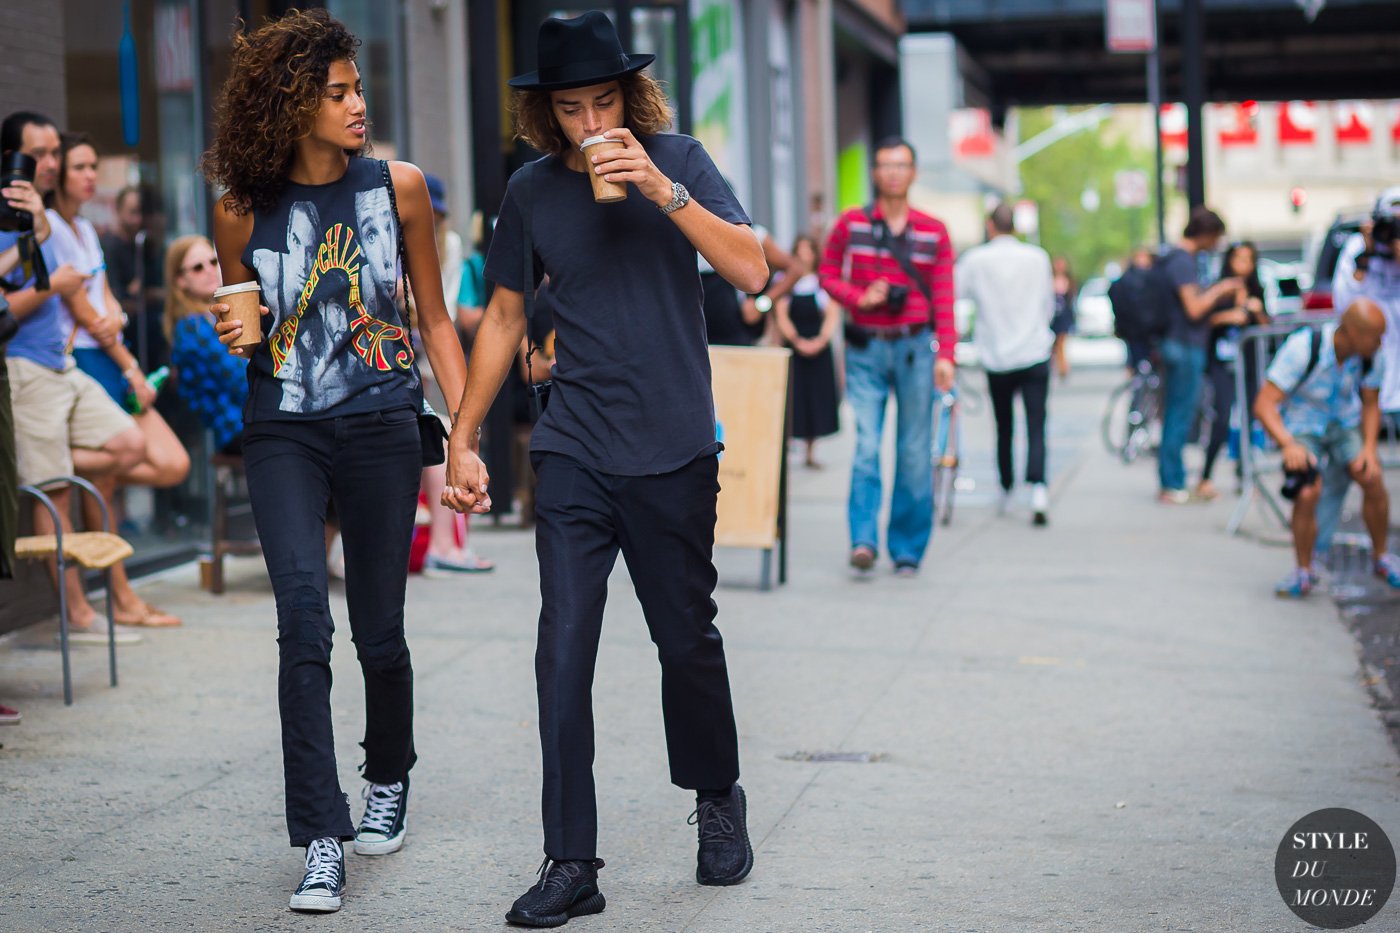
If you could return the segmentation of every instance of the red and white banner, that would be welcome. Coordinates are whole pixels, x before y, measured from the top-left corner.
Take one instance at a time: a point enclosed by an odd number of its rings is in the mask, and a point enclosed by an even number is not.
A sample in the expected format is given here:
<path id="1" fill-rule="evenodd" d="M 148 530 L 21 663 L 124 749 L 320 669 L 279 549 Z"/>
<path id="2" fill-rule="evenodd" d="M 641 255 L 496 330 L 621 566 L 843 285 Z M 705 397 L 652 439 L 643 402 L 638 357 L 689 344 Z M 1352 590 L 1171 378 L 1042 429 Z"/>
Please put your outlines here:
<path id="1" fill-rule="evenodd" d="M 1215 111 L 1218 127 L 1218 140 L 1221 148 L 1255 146 L 1258 142 L 1257 115 L 1260 107 L 1256 101 L 1247 101 L 1240 104 L 1223 104 L 1215 105 Z"/>
<path id="2" fill-rule="evenodd" d="M 1339 101 L 1333 105 L 1335 136 L 1339 145 L 1364 145 L 1371 143 L 1375 115 L 1373 105 L 1367 101 Z"/>
<path id="3" fill-rule="evenodd" d="M 1185 150 L 1188 146 L 1188 119 L 1186 107 L 1182 104 L 1176 103 L 1162 104 L 1160 116 L 1163 149 L 1176 149 Z"/>
<path id="4" fill-rule="evenodd" d="M 989 158 L 995 155 L 997 139 L 991 124 L 990 115 L 987 110 L 975 108 L 955 109 L 950 116 L 950 134 L 953 145 L 954 158 L 963 160 Z"/>
<path id="5" fill-rule="evenodd" d="M 1278 140 L 1281 145 L 1313 145 L 1316 141 L 1316 132 L 1319 120 L 1315 101 L 1286 101 L 1278 105 Z"/>

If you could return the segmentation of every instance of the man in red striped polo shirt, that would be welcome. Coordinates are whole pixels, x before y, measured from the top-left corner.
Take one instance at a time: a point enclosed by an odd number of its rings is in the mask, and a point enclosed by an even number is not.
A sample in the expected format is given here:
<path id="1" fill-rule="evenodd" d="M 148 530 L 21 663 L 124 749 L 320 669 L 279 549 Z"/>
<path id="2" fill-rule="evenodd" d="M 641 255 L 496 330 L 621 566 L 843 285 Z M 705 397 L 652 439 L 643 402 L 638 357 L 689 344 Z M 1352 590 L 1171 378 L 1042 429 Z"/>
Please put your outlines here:
<path id="1" fill-rule="evenodd" d="M 910 207 L 907 195 L 916 175 L 914 147 L 902 139 L 888 139 L 875 146 L 873 178 L 876 204 L 847 211 L 837 220 L 825 247 L 819 274 L 824 291 L 846 308 L 846 391 L 857 419 L 857 436 L 848 508 L 851 542 L 850 565 L 863 575 L 872 571 L 878 552 L 878 517 L 883 497 L 879 459 L 885 408 L 892 390 L 897 404 L 896 470 L 886 545 L 898 576 L 916 576 L 932 530 L 933 501 L 931 463 L 933 393 L 953 387 L 956 334 L 954 323 L 953 251 L 945 224 Z"/>

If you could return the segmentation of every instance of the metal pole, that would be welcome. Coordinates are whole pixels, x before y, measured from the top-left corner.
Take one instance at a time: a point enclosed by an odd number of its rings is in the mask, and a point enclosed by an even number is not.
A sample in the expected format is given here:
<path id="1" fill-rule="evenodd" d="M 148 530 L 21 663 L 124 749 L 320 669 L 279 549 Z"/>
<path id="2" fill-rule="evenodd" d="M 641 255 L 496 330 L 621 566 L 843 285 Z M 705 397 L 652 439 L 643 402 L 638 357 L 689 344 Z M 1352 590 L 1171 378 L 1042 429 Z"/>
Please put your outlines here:
<path id="1" fill-rule="evenodd" d="M 1192 209 L 1205 203 L 1205 194 L 1202 114 L 1205 94 L 1203 43 L 1204 39 L 1204 16 L 1202 0 L 1182 0 L 1180 25 L 1182 53 L 1184 98 L 1188 114 L 1188 200 Z"/>
<path id="2" fill-rule="evenodd" d="M 1153 45 L 1147 56 L 1147 82 L 1148 98 L 1152 113 L 1155 147 L 1155 204 L 1157 241 L 1160 246 L 1165 246 L 1167 242 L 1165 231 L 1165 205 L 1164 164 L 1161 119 L 1162 96 L 1161 85 L 1160 40 L 1161 34 L 1157 3 L 1153 3 L 1153 16 L 1155 25 Z"/>

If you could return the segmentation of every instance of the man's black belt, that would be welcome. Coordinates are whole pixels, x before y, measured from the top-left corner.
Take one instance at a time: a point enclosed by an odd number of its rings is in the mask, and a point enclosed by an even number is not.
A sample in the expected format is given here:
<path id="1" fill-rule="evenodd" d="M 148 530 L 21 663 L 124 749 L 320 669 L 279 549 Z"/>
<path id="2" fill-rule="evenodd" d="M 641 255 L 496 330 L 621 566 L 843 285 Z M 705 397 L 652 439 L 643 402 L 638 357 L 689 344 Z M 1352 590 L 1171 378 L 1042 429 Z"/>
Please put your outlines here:
<path id="1" fill-rule="evenodd" d="M 861 329 L 865 331 L 871 338 L 889 341 L 894 341 L 927 333 L 930 329 L 930 325 L 923 323 L 888 327 L 874 327 L 866 325 L 860 325 Z"/>

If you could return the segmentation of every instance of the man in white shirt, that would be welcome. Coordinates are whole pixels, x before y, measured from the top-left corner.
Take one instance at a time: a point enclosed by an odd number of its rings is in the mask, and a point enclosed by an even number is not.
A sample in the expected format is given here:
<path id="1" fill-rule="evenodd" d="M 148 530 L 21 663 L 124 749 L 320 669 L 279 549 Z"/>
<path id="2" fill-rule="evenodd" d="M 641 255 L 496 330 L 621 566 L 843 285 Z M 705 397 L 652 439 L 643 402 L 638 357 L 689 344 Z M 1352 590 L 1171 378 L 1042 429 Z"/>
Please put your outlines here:
<path id="1" fill-rule="evenodd" d="M 1028 436 L 1028 459 L 1025 478 L 1032 488 L 1033 523 L 1039 526 L 1047 524 L 1048 494 L 1045 482 L 1045 449 L 1044 436 L 1050 360 L 1055 338 L 1051 325 L 1054 312 L 1054 295 L 1050 256 L 1042 249 L 1015 238 L 1012 209 L 1004 203 L 996 205 L 987 221 L 988 242 L 964 253 L 957 263 L 954 278 L 958 297 L 970 299 L 976 304 L 975 341 L 981 363 L 987 373 L 997 429 L 997 460 L 1002 492 L 1000 510 L 1005 513 L 1014 483 L 1012 452 L 1015 396 L 1020 393 L 1025 407 Z"/>

